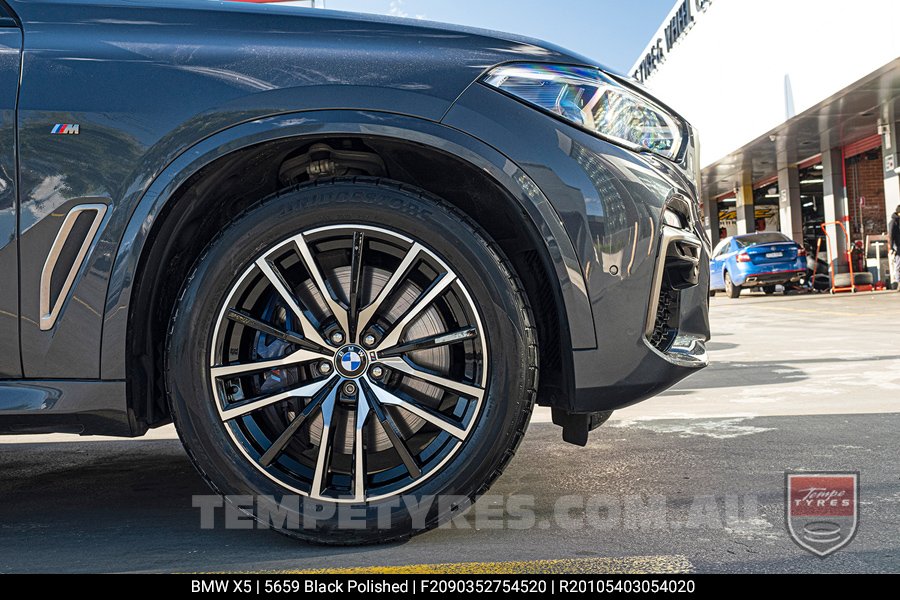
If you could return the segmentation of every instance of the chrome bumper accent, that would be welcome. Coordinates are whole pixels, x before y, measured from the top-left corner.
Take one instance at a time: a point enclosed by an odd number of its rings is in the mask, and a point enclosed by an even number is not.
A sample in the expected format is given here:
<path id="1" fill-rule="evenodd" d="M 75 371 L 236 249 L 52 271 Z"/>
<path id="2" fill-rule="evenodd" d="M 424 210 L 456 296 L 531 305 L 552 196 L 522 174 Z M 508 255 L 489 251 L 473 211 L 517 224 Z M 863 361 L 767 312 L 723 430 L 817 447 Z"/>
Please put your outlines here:
<path id="1" fill-rule="evenodd" d="M 645 330 L 645 336 L 650 336 L 654 330 L 656 317 L 659 306 L 659 299 L 665 277 L 666 260 L 669 255 L 669 249 L 674 245 L 679 258 L 691 262 L 695 265 L 699 265 L 702 246 L 702 242 L 700 238 L 689 230 L 679 229 L 664 225 L 662 228 L 660 244 L 652 281 L 650 301 L 648 307 Z M 693 253 L 685 252 L 689 249 L 693 249 Z"/>

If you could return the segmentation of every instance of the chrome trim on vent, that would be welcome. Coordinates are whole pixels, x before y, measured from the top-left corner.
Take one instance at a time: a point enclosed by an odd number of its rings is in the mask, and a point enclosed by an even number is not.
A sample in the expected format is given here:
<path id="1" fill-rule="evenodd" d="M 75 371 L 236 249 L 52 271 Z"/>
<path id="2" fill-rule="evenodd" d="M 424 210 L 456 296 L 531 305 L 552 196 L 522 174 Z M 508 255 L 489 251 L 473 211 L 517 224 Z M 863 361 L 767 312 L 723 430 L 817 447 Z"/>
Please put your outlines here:
<path id="1" fill-rule="evenodd" d="M 671 347 L 664 353 L 650 345 L 645 337 L 645 342 L 652 351 L 661 356 L 671 363 L 681 366 L 694 368 L 706 366 L 709 361 L 704 339 L 692 336 L 677 335 Z"/>
<path id="2" fill-rule="evenodd" d="M 88 250 L 93 242 L 108 207 L 104 204 L 82 204 L 74 207 L 67 213 L 52 245 L 41 272 L 39 308 L 40 312 L 40 330 L 45 331 L 50 330 L 54 325 L 64 302 L 81 267 Z M 54 270 L 67 240 L 78 217 L 83 213 L 93 210 L 96 214 L 60 290 L 59 295 L 51 308 L 51 282 Z"/>
<path id="3" fill-rule="evenodd" d="M 663 224 L 657 260 L 654 270 L 645 328 L 645 336 L 651 335 L 653 331 L 659 303 L 659 296 L 663 282 L 667 255 L 669 247 L 676 242 L 683 242 L 699 249 L 703 246 L 701 239 L 689 230 L 677 229 Z"/>

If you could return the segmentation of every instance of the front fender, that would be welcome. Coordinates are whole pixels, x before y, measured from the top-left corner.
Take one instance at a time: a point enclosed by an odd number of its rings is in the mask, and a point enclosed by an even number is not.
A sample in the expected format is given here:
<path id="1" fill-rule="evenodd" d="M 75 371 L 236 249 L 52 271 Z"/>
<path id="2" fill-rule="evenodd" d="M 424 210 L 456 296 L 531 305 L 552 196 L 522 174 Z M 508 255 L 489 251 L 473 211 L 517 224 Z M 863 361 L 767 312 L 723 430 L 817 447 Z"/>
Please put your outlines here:
<path id="1" fill-rule="evenodd" d="M 486 172 L 521 205 L 544 242 L 546 251 L 554 264 L 567 318 L 572 323 L 592 323 L 592 313 L 585 283 L 575 249 L 553 207 L 536 185 L 517 165 L 496 150 L 459 130 L 427 120 L 384 112 L 345 110 L 299 112 L 257 119 L 221 131 L 201 141 L 178 156 L 152 182 L 131 213 L 113 260 L 105 306 L 102 338 L 101 375 L 102 379 L 120 379 L 126 376 L 127 337 L 129 308 L 141 258 L 148 247 L 148 240 L 163 211 L 185 182 L 205 166 L 228 154 L 257 144 L 280 139 L 336 135 L 355 135 L 406 140 L 451 154 Z M 572 349 L 595 347 L 596 341 L 592 328 L 576 327 L 571 330 Z"/>

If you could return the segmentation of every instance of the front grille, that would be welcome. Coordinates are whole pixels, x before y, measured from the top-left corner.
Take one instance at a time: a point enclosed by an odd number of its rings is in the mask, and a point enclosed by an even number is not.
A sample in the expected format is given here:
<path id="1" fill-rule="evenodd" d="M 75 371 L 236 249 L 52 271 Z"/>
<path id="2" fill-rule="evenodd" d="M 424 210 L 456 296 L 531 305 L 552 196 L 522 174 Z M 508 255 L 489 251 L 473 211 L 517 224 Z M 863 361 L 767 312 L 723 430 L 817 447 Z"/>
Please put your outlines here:
<path id="1" fill-rule="evenodd" d="M 660 291 L 654 326 L 649 336 L 649 343 L 661 352 L 666 352 L 671 346 L 678 332 L 678 326 L 680 295 L 679 291 L 664 286 Z"/>

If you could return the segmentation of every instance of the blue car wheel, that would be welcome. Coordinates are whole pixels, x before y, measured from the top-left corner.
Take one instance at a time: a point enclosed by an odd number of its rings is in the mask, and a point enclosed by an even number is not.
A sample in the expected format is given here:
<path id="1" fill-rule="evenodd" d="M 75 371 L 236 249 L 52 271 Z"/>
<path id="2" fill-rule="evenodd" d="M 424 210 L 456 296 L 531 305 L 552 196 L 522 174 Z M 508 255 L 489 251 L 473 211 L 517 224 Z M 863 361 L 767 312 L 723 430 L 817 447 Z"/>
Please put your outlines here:
<path id="1" fill-rule="evenodd" d="M 724 274 L 725 290 L 728 297 L 733 299 L 739 297 L 741 293 L 742 288 L 734 284 L 729 273 L 726 271 Z"/>

